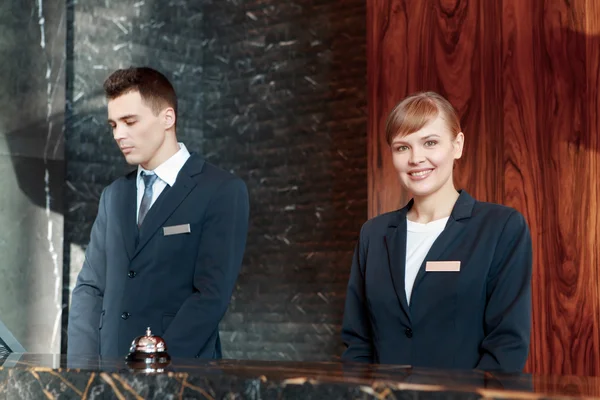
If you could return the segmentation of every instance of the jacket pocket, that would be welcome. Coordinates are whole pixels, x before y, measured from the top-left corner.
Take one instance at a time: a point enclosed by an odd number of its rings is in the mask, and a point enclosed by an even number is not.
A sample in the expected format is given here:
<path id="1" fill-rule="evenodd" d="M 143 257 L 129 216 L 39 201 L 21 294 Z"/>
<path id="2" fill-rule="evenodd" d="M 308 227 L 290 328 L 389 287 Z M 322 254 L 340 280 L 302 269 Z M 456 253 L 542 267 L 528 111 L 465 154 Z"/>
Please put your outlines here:
<path id="1" fill-rule="evenodd" d="M 102 342 L 101 333 L 101 329 L 102 329 L 105 312 L 105 310 L 102 310 L 100 317 L 98 329 L 98 354 L 102 354 L 101 347 L 101 340 Z"/>
<path id="2" fill-rule="evenodd" d="M 102 329 L 104 316 L 105 314 L 105 310 L 102 310 L 101 314 L 100 315 L 99 327 L 98 328 L 99 330 Z"/>

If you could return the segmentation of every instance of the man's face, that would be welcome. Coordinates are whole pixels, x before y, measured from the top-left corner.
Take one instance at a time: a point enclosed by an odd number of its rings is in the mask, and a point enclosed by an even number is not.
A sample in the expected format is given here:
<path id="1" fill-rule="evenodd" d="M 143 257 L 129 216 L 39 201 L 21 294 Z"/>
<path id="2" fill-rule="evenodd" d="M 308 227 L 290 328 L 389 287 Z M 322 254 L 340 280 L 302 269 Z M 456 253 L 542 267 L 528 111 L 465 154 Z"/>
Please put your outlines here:
<path id="1" fill-rule="evenodd" d="M 157 157 L 165 141 L 166 135 L 164 111 L 157 114 L 145 103 L 138 91 L 132 91 L 108 101 L 108 120 L 113 130 L 113 135 L 128 164 L 145 166 L 153 164 L 153 159 Z"/>

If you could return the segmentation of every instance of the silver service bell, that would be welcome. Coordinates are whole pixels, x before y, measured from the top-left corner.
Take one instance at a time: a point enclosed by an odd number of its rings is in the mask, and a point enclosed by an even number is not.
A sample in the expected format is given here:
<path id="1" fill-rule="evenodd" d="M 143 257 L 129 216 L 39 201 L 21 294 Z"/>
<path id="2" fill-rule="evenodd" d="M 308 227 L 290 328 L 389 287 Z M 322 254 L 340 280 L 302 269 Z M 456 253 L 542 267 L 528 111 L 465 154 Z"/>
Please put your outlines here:
<path id="1" fill-rule="evenodd" d="M 147 372 L 164 372 L 164 369 L 170 364 L 171 359 L 167 351 L 166 343 L 161 337 L 152 335 L 150 327 L 147 327 L 146 335 L 136 337 L 132 342 L 129 353 L 126 357 L 126 364 L 132 369 Z"/>

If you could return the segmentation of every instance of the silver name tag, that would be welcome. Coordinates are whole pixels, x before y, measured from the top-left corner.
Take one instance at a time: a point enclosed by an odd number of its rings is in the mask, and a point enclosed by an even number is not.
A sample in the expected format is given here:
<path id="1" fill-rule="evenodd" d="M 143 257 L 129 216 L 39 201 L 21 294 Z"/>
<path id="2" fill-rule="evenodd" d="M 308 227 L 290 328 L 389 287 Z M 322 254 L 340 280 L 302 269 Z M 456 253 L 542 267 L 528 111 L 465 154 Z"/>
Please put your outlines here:
<path id="1" fill-rule="evenodd" d="M 184 224 L 180 225 L 177 225 L 165 227 L 163 227 L 163 230 L 164 236 L 180 234 L 189 233 L 191 233 L 190 224 Z"/>

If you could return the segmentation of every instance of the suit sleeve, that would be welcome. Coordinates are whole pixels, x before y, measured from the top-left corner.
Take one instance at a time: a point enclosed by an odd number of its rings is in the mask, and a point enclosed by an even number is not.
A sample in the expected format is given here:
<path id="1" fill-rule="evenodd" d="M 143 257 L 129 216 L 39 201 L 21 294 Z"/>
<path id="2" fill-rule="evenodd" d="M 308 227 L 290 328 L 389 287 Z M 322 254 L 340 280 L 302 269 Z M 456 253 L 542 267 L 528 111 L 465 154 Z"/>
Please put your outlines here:
<path id="1" fill-rule="evenodd" d="M 364 226 L 362 227 L 359 240 L 355 248 L 346 297 L 344 315 L 341 334 L 343 342 L 347 348 L 342 356 L 342 361 L 348 361 L 373 363 L 374 361 L 371 330 L 366 302 L 365 281 L 366 241 L 363 236 Z"/>
<path id="2" fill-rule="evenodd" d="M 485 337 L 481 345 L 482 356 L 476 368 L 481 370 L 513 372 L 522 372 L 528 356 L 531 326 L 531 286 L 532 264 L 532 245 L 530 233 L 525 220 L 520 213 L 515 212 L 508 218 L 496 248 L 492 265 L 487 279 L 487 301 L 484 318 Z"/>
<path id="3" fill-rule="evenodd" d="M 76 285 L 72 293 L 71 304 L 68 323 L 68 344 L 67 355 L 99 354 L 99 326 L 106 280 L 106 257 L 105 250 L 106 228 L 106 203 L 107 189 L 101 193 L 97 217 L 92 227 L 90 241 L 86 250 L 84 263 L 77 279 Z"/>
<path id="4" fill-rule="evenodd" d="M 249 210 L 248 192 L 244 182 L 238 178 L 225 181 L 215 193 L 208 207 L 204 221 L 196 263 L 194 277 L 195 292 L 185 301 L 165 333 L 164 338 L 169 345 L 169 352 L 172 356 L 190 358 L 197 356 L 217 329 L 219 324 L 227 309 L 241 266 L 245 249 L 248 228 Z"/>

